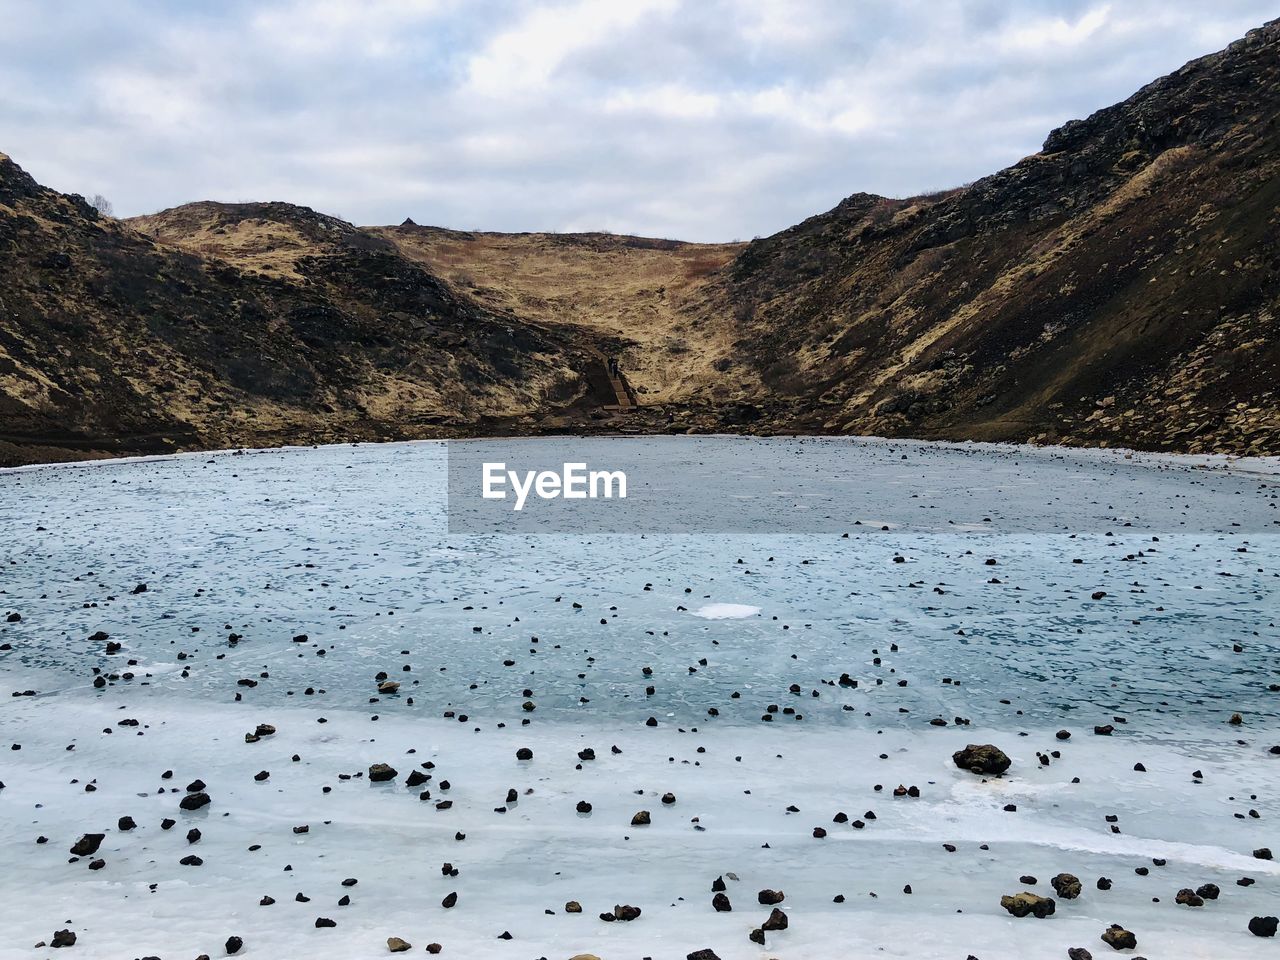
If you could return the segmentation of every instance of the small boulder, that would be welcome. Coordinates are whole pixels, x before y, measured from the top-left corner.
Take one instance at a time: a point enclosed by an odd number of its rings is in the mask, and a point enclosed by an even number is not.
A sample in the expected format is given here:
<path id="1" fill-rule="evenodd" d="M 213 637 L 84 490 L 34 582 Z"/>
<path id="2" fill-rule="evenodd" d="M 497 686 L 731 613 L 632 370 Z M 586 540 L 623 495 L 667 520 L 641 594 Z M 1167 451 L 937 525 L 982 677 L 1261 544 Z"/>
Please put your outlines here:
<path id="1" fill-rule="evenodd" d="M 1271 938 L 1276 936 L 1278 925 L 1280 925 L 1280 920 L 1273 916 L 1266 917 L 1255 917 L 1251 918 L 1248 924 L 1248 931 L 1255 936 L 1265 938 Z"/>
<path id="2" fill-rule="evenodd" d="M 1011 760 L 1002 750 L 991 744 L 970 744 L 953 754 L 953 761 L 957 767 L 977 774 L 997 776 L 1007 771 L 1011 765 Z"/>
<path id="3" fill-rule="evenodd" d="M 1136 936 L 1131 932 L 1118 925 L 1113 924 L 1105 931 L 1101 935 L 1100 939 L 1116 950 L 1132 949 L 1136 948 Z"/>
<path id="4" fill-rule="evenodd" d="M 99 833 L 86 833 L 80 837 L 70 849 L 72 855 L 83 857 L 96 853 L 106 835 Z"/>
<path id="5" fill-rule="evenodd" d="M 765 931 L 775 931 L 788 929 L 789 921 L 787 914 L 775 907 L 772 910 L 770 915 L 762 925 L 761 929 Z"/>
<path id="6" fill-rule="evenodd" d="M 1030 892 L 1025 891 L 1017 894 L 1001 896 L 1000 906 L 1015 917 L 1020 918 L 1030 915 L 1040 919 L 1053 915 L 1056 909 L 1056 903 L 1052 898 L 1042 897 Z"/>
<path id="7" fill-rule="evenodd" d="M 1051 884 L 1059 897 L 1065 900 L 1075 899 L 1080 896 L 1082 889 L 1081 881 L 1075 876 L 1068 873 L 1061 873 L 1051 879 Z"/>

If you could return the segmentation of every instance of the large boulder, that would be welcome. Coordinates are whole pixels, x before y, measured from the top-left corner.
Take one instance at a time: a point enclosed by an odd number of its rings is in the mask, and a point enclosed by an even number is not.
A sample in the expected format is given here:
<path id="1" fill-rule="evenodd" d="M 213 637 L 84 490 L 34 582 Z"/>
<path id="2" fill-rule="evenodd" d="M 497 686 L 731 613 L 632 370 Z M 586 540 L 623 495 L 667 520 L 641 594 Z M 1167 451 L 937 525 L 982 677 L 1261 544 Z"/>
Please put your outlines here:
<path id="1" fill-rule="evenodd" d="M 977 774 L 998 776 L 1007 771 L 1011 765 L 1011 760 L 1002 750 L 991 744 L 969 744 L 965 748 L 954 753 L 953 760 L 956 766 Z"/>

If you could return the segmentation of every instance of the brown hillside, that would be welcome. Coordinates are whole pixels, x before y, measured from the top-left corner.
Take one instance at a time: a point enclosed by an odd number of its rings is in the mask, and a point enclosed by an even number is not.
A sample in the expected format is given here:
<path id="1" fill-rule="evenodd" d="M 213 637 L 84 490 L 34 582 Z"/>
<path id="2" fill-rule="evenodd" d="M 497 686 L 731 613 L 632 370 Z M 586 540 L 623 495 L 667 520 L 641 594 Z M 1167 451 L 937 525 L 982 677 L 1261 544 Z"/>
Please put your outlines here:
<path id="1" fill-rule="evenodd" d="M 594 407 L 585 375 L 593 359 L 557 330 L 512 322 L 465 299 L 385 241 L 303 208 L 283 204 L 225 207 L 228 220 L 252 215 L 259 234 L 300 240 L 274 259 L 268 243 L 236 262 L 157 241 L 125 223 L 101 217 L 81 199 L 45 189 L 0 154 L 0 462 L 96 454 L 365 438 L 426 436 L 505 429 L 506 422 L 535 412 L 541 417 L 585 402 Z"/>
<path id="2" fill-rule="evenodd" d="M 825 431 L 913 436 L 1129 445 L 1160 449 L 1280 452 L 1280 340 L 1277 329 L 1280 282 L 1280 27 L 1273 22 L 1222 52 L 1190 63 L 1119 104 L 1050 133 L 1043 150 L 1010 168 L 946 196 L 900 201 L 857 195 L 830 212 L 749 246 L 717 289 L 710 309 L 737 313 L 740 344 L 764 382 L 761 398 L 794 397 L 792 416 Z"/>
<path id="3" fill-rule="evenodd" d="M 128 222 L 100 218 L 81 198 L 47 191 L 0 154 L 0 462 L 105 453 L 364 438 L 607 430 L 813 432 L 1137 446 L 1151 449 L 1280 454 L 1280 27 L 1278 21 L 1149 85 L 1124 102 L 1051 132 L 1041 152 L 962 189 L 902 201 L 857 193 L 826 213 L 749 245 L 709 245 L 608 235 L 468 233 L 413 225 L 366 228 L 286 203 L 194 203 Z M 624 377 L 609 377 L 607 357 L 620 357 Z"/>

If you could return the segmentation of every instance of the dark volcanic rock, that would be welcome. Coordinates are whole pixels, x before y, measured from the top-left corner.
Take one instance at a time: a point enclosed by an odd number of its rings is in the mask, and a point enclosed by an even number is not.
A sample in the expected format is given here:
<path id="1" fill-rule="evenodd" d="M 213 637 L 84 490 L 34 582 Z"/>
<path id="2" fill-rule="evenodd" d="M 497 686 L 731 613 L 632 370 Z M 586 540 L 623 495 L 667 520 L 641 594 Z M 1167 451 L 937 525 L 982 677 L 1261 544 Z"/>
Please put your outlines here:
<path id="1" fill-rule="evenodd" d="M 1082 888 L 1080 880 L 1076 877 L 1068 873 L 1061 873 L 1051 879 L 1051 884 L 1059 897 L 1065 900 L 1075 899 L 1080 896 Z"/>
<path id="2" fill-rule="evenodd" d="M 998 776 L 1007 771 L 1011 765 L 1011 759 L 997 747 L 991 744 L 976 745 L 971 744 L 953 754 L 953 761 L 957 767 L 977 774 Z"/>
<path id="3" fill-rule="evenodd" d="M 1113 924 L 1107 930 L 1102 933 L 1100 938 L 1115 950 L 1132 949 L 1136 948 L 1136 935 L 1118 925 Z"/>
<path id="4" fill-rule="evenodd" d="M 788 929 L 789 919 L 786 913 L 775 907 L 761 927 L 765 931 L 776 931 Z"/>
<path id="5" fill-rule="evenodd" d="M 1013 916 L 1021 918 L 1030 915 L 1040 919 L 1053 915 L 1056 909 L 1056 902 L 1051 898 L 1042 897 L 1026 891 L 1017 894 L 1001 896 L 1000 905 Z"/>
<path id="6" fill-rule="evenodd" d="M 105 837 L 105 835 L 100 833 L 86 833 L 80 837 L 70 849 L 70 853 L 76 856 L 88 856 L 96 853 Z"/>
<path id="7" fill-rule="evenodd" d="M 1276 935 L 1278 926 L 1280 926 L 1280 920 L 1273 916 L 1255 917 L 1251 918 L 1248 924 L 1248 930 L 1255 936 L 1265 938 L 1271 938 Z"/>

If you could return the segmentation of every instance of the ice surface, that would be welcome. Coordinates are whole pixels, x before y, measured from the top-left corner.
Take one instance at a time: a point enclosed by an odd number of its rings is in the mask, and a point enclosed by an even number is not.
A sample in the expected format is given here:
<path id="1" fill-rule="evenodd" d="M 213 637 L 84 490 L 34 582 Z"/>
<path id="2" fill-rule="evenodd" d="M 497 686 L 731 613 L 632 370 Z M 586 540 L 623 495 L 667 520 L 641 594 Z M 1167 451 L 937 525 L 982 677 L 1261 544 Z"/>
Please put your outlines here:
<path id="1" fill-rule="evenodd" d="M 1279 845 L 1279 744 L 1277 541 L 1257 519 L 1276 510 L 1274 464 L 966 446 L 946 462 L 947 484 L 989 489 L 992 508 L 1009 508 L 992 472 L 1039 497 L 1060 530 L 881 529 L 869 521 L 833 536 L 450 535 L 445 532 L 444 459 L 438 444 L 409 444 L 190 456 L 0 472 L 0 613 L 2 669 L 10 692 L 4 699 L 0 805 L 0 957 L 58 956 L 31 946 L 67 926 L 80 936 L 71 955 L 85 958 L 221 956 L 228 935 L 244 937 L 243 957 L 385 956 L 387 936 L 444 944 L 444 958 L 677 957 L 710 946 L 723 958 L 913 957 L 1062 958 L 1070 945 L 1109 955 L 1097 935 L 1115 921 L 1139 935 L 1138 953 L 1154 958 L 1273 956 L 1275 945 L 1246 933 L 1250 916 L 1280 914 L 1280 868 L 1251 852 Z M 1196 523 L 1153 533 L 1069 512 L 1053 518 L 1050 493 L 1085 473 L 1111 473 Z M 1047 920 L 1009 918 L 998 897 L 1025 889 L 1050 896 L 1049 877 L 1074 872 L 1086 890 Z M 1009 776 L 987 782 L 951 764 L 954 749 L 991 741 L 1014 759 Z M 850 442 L 822 448 L 852 471 L 877 475 L 905 446 Z M 754 896 L 761 887 L 783 888 L 792 925 L 759 948 L 746 937 L 768 914 Z M 85 831 L 105 832 L 100 871 L 67 851 Z M 1178 888 L 1216 882 L 1223 896 L 1198 909 L 1173 904 Z M 177 808 L 184 786 L 199 776 L 214 802 L 193 814 Z M 403 778 L 424 761 L 436 763 L 424 802 Z M 605 924 L 596 915 L 624 902 L 644 908 L 640 920 Z M 712 912 L 710 882 L 725 873 L 733 913 Z M 376 761 L 400 770 L 394 784 L 371 784 L 363 774 Z M 697 458 L 733 456 L 734 441 L 697 442 Z M 753 610 L 745 619 L 705 619 L 706 613 L 735 605 Z M 243 735 L 265 721 L 279 732 L 249 744 Z M 911 447 L 911 456 L 945 458 L 949 447 Z M 380 670 L 402 685 L 391 695 L 376 690 Z M 671 438 L 672 459 L 689 455 L 691 440 Z M 919 786 L 920 798 L 891 796 L 896 785 Z M 93 667 L 117 678 L 94 690 Z M 123 648 L 108 656 L 99 629 Z M 642 808 L 653 823 L 629 826 Z"/>
<path id="2" fill-rule="evenodd" d="M 755 616 L 761 612 L 759 607 L 746 604 L 726 603 L 712 603 L 704 605 L 693 611 L 693 615 L 707 620 L 736 619 L 743 619 Z"/>

